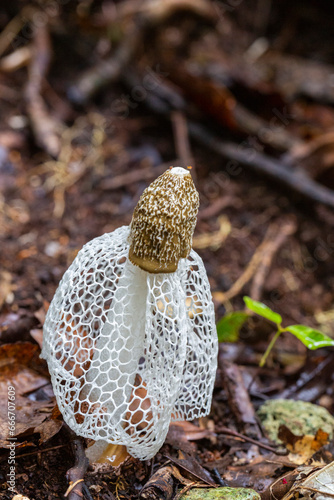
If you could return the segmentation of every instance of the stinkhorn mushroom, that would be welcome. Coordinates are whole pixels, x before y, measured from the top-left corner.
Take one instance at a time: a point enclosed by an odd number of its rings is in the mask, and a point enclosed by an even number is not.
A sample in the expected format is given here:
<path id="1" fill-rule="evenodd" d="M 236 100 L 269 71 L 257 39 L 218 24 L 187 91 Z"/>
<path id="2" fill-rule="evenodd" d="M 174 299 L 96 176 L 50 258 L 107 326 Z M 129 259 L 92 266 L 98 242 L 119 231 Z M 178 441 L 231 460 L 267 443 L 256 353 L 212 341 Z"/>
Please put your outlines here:
<path id="1" fill-rule="evenodd" d="M 209 413 L 217 363 L 217 340 L 214 311 L 208 279 L 202 260 L 191 248 L 199 202 L 199 197 L 188 169 L 177 167 L 168 170 L 154 181 L 143 193 L 135 209 L 130 226 L 124 226 L 94 239 L 84 246 L 64 275 L 49 308 L 45 322 L 42 356 L 47 360 L 58 405 L 65 421 L 76 434 L 96 441 L 88 455 L 95 462 L 110 443 L 125 445 L 131 455 L 142 460 L 152 458 L 164 443 L 171 421 L 196 419 Z"/>

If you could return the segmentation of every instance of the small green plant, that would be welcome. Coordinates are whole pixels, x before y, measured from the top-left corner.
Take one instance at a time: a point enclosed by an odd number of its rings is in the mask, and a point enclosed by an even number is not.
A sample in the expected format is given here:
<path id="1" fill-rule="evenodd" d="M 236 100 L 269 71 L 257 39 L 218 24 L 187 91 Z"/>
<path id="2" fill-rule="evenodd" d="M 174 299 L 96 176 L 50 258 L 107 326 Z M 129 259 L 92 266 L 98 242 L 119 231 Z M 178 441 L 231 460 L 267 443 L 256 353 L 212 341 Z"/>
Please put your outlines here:
<path id="1" fill-rule="evenodd" d="M 313 350 L 323 347 L 330 346 L 334 346 L 334 340 L 324 334 L 320 331 L 304 325 L 292 325 L 285 327 L 282 326 L 282 319 L 281 315 L 275 312 L 263 303 L 253 300 L 249 297 L 245 295 L 244 301 L 248 309 L 262 317 L 274 323 L 276 328 L 276 332 L 268 346 L 260 361 L 259 366 L 263 367 L 274 345 L 281 333 L 288 332 L 292 334 L 300 340 L 308 349 Z M 233 342 L 237 340 L 241 328 L 249 316 L 247 312 L 238 311 L 229 314 L 222 318 L 217 324 L 218 340 L 220 342 L 224 341 Z"/>

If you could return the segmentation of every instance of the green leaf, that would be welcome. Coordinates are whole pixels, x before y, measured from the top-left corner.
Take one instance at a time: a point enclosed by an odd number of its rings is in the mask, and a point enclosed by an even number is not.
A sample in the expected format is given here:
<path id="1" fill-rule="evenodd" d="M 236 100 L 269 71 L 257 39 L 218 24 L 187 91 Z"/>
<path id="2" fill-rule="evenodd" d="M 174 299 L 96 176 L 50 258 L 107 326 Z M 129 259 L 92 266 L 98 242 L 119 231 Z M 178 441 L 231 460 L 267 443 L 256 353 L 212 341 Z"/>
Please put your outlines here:
<path id="1" fill-rule="evenodd" d="M 246 305 L 250 310 L 267 319 L 279 325 L 282 323 L 282 317 L 277 313 L 271 310 L 269 307 L 262 303 L 257 301 L 252 300 L 249 296 L 244 296 L 243 298 Z"/>
<path id="2" fill-rule="evenodd" d="M 310 327 L 302 325 L 292 325 L 285 328 L 286 331 L 288 331 L 298 338 L 308 349 L 314 350 L 322 347 L 329 346 L 334 346 L 334 340 L 324 334 L 320 331 L 314 329 Z"/>
<path id="3" fill-rule="evenodd" d="M 234 342 L 238 341 L 240 328 L 241 328 L 249 316 L 246 312 L 237 311 L 226 315 L 218 321 L 217 325 L 218 341 L 221 342 Z"/>

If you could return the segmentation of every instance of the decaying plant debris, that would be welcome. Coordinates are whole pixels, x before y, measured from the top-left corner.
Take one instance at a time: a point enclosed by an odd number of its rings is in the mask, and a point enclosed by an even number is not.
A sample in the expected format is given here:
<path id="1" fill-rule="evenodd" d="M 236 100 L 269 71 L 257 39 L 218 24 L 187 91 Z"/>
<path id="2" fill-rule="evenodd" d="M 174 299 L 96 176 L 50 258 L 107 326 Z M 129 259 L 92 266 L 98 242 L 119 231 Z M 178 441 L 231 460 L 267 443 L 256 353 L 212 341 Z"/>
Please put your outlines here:
<path id="1" fill-rule="evenodd" d="M 193 246 L 205 262 L 218 318 L 244 307 L 242 297 L 246 294 L 269 305 L 283 316 L 285 323 L 303 323 L 333 335 L 334 172 L 333 139 L 333 6 L 328 2 L 297 2 L 195 0 L 61 2 L 17 0 L 0 7 L 0 91 L 1 97 L 0 156 L 0 394 L 5 406 L 0 408 L 0 498 L 8 500 L 15 494 L 8 489 L 8 386 L 15 387 L 16 409 L 16 492 L 33 499 L 61 499 L 69 487 L 66 472 L 73 485 L 80 477 L 82 444 L 68 434 L 54 400 L 45 362 L 39 359 L 45 314 L 61 277 L 85 242 L 130 222 L 133 210 L 144 188 L 171 165 L 191 166 L 201 202 Z M 87 470 L 84 485 L 68 490 L 67 498 L 79 500 L 75 490 L 97 499 L 134 499 L 153 494 L 161 498 L 174 498 L 184 489 L 222 485 L 254 488 L 264 499 L 289 497 L 290 492 L 316 490 L 324 477 L 331 477 L 331 466 L 320 473 L 321 467 L 332 462 L 334 451 L 329 435 L 318 438 L 284 432 L 287 448 L 304 439 L 318 450 L 308 462 L 298 466 L 282 445 L 276 445 L 265 438 L 256 411 L 268 399 L 298 399 L 324 406 L 333 414 L 332 367 L 334 353 L 330 348 L 309 352 L 291 336 L 281 336 L 264 369 L 257 366 L 273 332 L 269 324 L 252 317 L 241 330 L 238 342 L 221 344 L 211 415 L 194 423 L 182 422 L 171 426 L 164 446 L 152 461 L 141 462 L 129 457 L 118 468 L 96 464 Z M 302 469 L 305 479 L 294 482 Z"/>

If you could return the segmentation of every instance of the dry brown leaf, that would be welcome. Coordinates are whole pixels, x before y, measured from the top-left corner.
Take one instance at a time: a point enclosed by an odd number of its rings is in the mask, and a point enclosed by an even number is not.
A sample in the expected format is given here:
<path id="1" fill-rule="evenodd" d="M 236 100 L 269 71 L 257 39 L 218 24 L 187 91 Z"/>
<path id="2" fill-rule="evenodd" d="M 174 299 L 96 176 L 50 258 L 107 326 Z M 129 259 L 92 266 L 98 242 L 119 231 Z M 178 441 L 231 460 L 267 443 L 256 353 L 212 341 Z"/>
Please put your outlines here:
<path id="1" fill-rule="evenodd" d="M 289 451 L 289 460 L 299 465 L 305 464 L 313 455 L 317 451 L 329 441 L 329 434 L 319 429 L 315 436 L 311 435 L 295 436 L 286 426 L 281 426 L 279 432 L 278 437 L 282 440 Z"/>
<path id="2" fill-rule="evenodd" d="M 176 465 L 198 480 L 198 479 L 205 483 L 211 486 L 216 486 L 215 482 L 213 481 L 211 476 L 209 472 L 201 466 L 195 457 L 188 455 L 179 450 L 179 459 L 173 458 L 167 455 L 166 455 L 169 460 Z"/>
<path id="3" fill-rule="evenodd" d="M 34 428 L 34 432 L 40 434 L 39 444 L 43 444 L 44 443 L 53 437 L 54 435 L 58 433 L 61 428 L 63 424 L 63 421 L 51 419 L 48 415 L 47 420 L 46 420 L 41 423 Z M 44 417 L 45 419 L 45 415 L 44 413 Z"/>
<path id="4" fill-rule="evenodd" d="M 0 407 L 0 447 L 7 447 L 8 443 L 7 439 L 9 434 L 9 417 L 8 411 L 15 416 L 15 428 L 10 435 L 13 437 L 28 435 L 37 432 L 41 432 L 41 439 L 43 442 L 51 437 L 60 429 L 63 422 L 47 423 L 52 418 L 52 414 L 55 404 L 54 397 L 46 401 L 34 401 L 25 396 L 48 384 L 50 379 L 43 374 L 44 368 L 44 364 L 39 358 L 39 347 L 29 342 L 18 342 L 13 344 L 5 344 L 0 347 L 0 398 L 3 403 Z M 9 399 L 9 389 L 11 397 Z"/>

